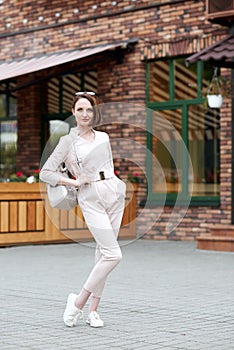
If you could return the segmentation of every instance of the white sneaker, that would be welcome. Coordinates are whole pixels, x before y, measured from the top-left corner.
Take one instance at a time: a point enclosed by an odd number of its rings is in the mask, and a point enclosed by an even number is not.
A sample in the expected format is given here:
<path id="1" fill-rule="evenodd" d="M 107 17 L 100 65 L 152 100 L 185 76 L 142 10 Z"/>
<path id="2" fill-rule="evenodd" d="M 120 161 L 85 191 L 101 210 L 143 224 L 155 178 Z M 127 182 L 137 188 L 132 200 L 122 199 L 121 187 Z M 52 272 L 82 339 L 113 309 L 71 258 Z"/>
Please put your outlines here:
<path id="1" fill-rule="evenodd" d="M 78 316 L 80 316 L 80 319 L 84 318 L 83 317 L 83 311 L 81 310 L 75 306 L 75 300 L 77 297 L 77 295 L 73 293 L 70 293 L 68 296 L 67 301 L 66 308 L 63 315 L 63 320 L 66 326 L 70 327 L 75 326 L 76 326 Z"/>
<path id="2" fill-rule="evenodd" d="M 104 322 L 101 320 L 99 315 L 96 311 L 92 311 L 89 315 L 87 321 L 86 319 L 86 323 L 90 325 L 92 327 L 99 328 L 97 327 L 102 327 L 104 326 Z"/>

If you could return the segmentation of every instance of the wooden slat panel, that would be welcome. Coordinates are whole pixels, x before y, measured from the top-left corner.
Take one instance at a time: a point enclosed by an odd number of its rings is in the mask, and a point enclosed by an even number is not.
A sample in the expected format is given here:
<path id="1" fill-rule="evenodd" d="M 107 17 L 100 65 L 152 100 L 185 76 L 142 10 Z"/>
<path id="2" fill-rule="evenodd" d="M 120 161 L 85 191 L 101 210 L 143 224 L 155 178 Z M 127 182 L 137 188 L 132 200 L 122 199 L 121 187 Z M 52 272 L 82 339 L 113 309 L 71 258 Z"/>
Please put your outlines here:
<path id="1" fill-rule="evenodd" d="M 76 228 L 76 213 L 74 208 L 73 210 L 69 211 L 68 214 L 68 228 L 71 229 Z"/>
<path id="2" fill-rule="evenodd" d="M 121 225 L 122 226 L 128 225 L 129 221 L 129 213 L 130 215 L 129 211 L 129 207 L 130 207 L 128 204 L 126 208 L 125 206 L 125 209 Z"/>
<path id="3" fill-rule="evenodd" d="M 42 201 L 37 201 L 36 204 L 36 230 L 44 230 L 45 228 L 45 213 L 44 206 Z"/>
<path id="4" fill-rule="evenodd" d="M 65 229 L 68 228 L 68 212 L 64 210 L 61 210 L 60 213 L 60 227 L 61 229 Z"/>
<path id="5" fill-rule="evenodd" d="M 9 231 L 12 232 L 17 232 L 18 228 L 18 202 L 14 201 L 13 202 L 9 202 L 10 207 L 9 224 L 10 227 Z"/>
<path id="6" fill-rule="evenodd" d="M 35 220 L 36 214 L 36 205 L 35 201 L 28 201 L 27 204 L 27 231 L 34 231 L 36 228 L 36 224 Z"/>
<path id="7" fill-rule="evenodd" d="M 54 209 L 49 205 L 47 195 L 45 198 L 45 207 L 44 207 L 46 211 L 45 220 L 45 233 L 44 231 L 45 236 L 45 240 L 50 240 L 48 239 L 55 240 L 55 235 L 60 236 L 61 236 L 59 229 L 58 229 L 60 221 L 60 217 L 58 217 L 57 213 L 59 213 L 59 210 Z"/>
<path id="8" fill-rule="evenodd" d="M 27 227 L 27 202 L 25 201 L 19 201 L 18 214 L 18 227 L 19 231 L 26 231 Z"/>
<path id="9" fill-rule="evenodd" d="M 9 230 L 9 203 L 7 202 L 2 202 L 1 205 L 1 221 L 0 225 L 1 229 L 1 232 L 8 232 Z"/>
<path id="10" fill-rule="evenodd" d="M 54 230 L 54 228 L 55 226 L 58 230 L 60 223 L 60 210 L 53 208 L 52 209 L 51 207 L 49 216 L 51 223 L 51 233 L 49 235 L 53 238 L 55 239 L 57 235 L 57 230 Z M 60 235 L 60 232 L 59 233 Z"/>
<path id="11" fill-rule="evenodd" d="M 78 207 L 80 206 L 76 207 L 76 227 L 80 229 L 81 228 L 85 228 L 87 227 L 82 213 L 80 207 Z"/>

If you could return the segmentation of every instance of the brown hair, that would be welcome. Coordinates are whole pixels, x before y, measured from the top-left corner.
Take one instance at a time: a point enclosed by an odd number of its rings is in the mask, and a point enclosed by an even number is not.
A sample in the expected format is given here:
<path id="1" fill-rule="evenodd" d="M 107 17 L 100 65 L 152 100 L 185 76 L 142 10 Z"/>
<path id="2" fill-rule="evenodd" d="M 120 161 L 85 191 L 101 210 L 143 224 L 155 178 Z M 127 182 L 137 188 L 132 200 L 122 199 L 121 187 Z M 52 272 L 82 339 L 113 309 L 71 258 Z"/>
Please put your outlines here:
<path id="1" fill-rule="evenodd" d="M 96 126 L 100 124 L 101 120 L 101 114 L 100 110 L 98 106 L 97 98 L 95 95 L 91 95 L 87 93 L 84 92 L 83 94 L 76 95 L 73 100 L 72 107 L 72 109 L 75 109 L 76 102 L 83 98 L 85 98 L 89 101 L 93 108 L 94 114 L 93 122 L 93 126 Z"/>

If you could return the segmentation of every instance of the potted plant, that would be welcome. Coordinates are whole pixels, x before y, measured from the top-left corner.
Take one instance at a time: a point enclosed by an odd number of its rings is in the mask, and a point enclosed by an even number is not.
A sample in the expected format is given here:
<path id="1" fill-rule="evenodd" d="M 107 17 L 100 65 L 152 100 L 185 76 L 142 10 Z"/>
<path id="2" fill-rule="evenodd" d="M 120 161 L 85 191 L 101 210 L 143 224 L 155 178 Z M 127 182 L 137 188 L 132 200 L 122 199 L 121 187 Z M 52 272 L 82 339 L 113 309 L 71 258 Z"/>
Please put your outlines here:
<path id="1" fill-rule="evenodd" d="M 215 78 L 212 82 L 207 93 L 207 98 L 208 106 L 211 108 L 219 108 L 222 106 L 223 100 L 223 96 L 222 96 L 219 84 L 219 78 Z"/>
<path id="2" fill-rule="evenodd" d="M 211 108 L 220 108 L 222 105 L 223 101 L 223 97 L 230 95 L 231 95 L 232 91 L 231 87 L 231 83 L 229 79 L 225 77 L 219 76 L 218 75 L 218 67 L 215 67 L 213 76 L 207 91 L 207 98 L 208 106 Z"/>
<path id="3" fill-rule="evenodd" d="M 138 189 L 139 183 L 141 182 L 140 179 L 139 174 L 135 172 L 136 173 L 130 174 L 129 174 L 127 179 L 129 183 L 130 182 L 132 184 L 134 191 L 137 191 Z"/>
<path id="4" fill-rule="evenodd" d="M 38 183 L 39 181 L 39 177 L 40 169 L 36 169 L 34 170 L 33 170 L 31 175 L 29 176 L 27 176 L 20 171 L 15 172 L 17 173 L 12 174 L 6 179 L 0 178 L 0 182 L 11 183 L 29 183 L 27 184 Z"/>

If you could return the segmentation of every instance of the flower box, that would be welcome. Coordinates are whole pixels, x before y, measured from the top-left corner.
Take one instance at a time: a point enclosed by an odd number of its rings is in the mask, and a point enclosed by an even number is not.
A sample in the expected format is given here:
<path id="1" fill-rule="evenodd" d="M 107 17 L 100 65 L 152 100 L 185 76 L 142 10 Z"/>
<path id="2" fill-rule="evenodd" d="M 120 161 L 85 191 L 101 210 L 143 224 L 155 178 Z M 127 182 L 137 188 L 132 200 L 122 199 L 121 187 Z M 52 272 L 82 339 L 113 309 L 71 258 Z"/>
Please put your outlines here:
<path id="1" fill-rule="evenodd" d="M 81 212 L 79 206 L 72 211 L 69 212 L 56 209 L 52 209 L 49 205 L 44 184 L 34 183 L 31 184 L 19 182 L 17 183 L 11 182 L 9 183 L 0 183 L 0 245 L 3 246 L 18 244 L 43 243 L 55 242 L 84 241 L 92 240 L 92 237 L 86 225 Z M 136 237 L 135 227 L 136 205 L 136 200 L 135 193 L 132 187 L 127 185 L 126 205 L 119 237 L 128 239 Z"/>

